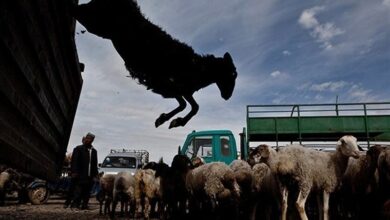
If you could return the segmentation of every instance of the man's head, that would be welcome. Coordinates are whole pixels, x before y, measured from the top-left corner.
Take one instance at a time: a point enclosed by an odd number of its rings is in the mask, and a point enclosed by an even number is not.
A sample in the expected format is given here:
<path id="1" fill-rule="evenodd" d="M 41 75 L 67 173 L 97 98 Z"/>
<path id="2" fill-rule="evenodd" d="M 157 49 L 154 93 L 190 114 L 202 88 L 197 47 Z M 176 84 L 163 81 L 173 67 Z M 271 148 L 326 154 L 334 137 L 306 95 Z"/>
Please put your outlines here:
<path id="1" fill-rule="evenodd" d="M 94 140 L 95 136 L 95 135 L 89 132 L 90 133 L 87 133 L 83 139 L 83 144 L 87 145 L 91 145 Z"/>

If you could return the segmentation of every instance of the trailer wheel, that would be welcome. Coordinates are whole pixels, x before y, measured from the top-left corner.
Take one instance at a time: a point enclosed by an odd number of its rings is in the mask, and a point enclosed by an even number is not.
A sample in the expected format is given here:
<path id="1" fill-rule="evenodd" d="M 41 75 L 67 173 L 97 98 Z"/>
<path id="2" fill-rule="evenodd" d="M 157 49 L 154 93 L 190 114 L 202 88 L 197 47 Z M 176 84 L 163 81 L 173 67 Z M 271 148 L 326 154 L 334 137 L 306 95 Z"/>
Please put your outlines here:
<path id="1" fill-rule="evenodd" d="M 33 205 L 39 205 L 44 203 L 47 202 L 48 199 L 50 194 L 49 190 L 44 186 L 38 186 L 40 187 L 36 187 L 28 190 L 28 196 L 30 200 Z"/>

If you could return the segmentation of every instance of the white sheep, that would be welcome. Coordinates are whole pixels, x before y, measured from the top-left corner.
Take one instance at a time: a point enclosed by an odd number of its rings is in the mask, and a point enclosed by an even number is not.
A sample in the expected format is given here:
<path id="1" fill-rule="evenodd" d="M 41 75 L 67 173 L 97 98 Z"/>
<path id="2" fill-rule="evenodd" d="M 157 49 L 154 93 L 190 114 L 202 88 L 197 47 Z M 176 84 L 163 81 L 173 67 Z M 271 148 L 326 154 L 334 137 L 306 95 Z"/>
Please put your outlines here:
<path id="1" fill-rule="evenodd" d="M 272 148 L 265 144 L 262 144 L 253 150 L 252 159 L 252 164 L 255 164 L 252 168 L 253 175 L 252 186 L 255 198 L 252 213 L 252 219 L 280 219 L 281 203 L 281 192 L 279 179 L 275 173 L 271 171 L 270 165 L 277 160 L 277 152 Z"/>
<path id="2" fill-rule="evenodd" d="M 240 187 L 241 193 L 239 205 L 240 218 L 247 218 L 247 215 L 249 215 L 250 205 L 251 201 L 252 185 L 252 169 L 250 165 L 246 161 L 242 160 L 234 160 L 229 166 L 233 171 L 237 182 Z"/>
<path id="3" fill-rule="evenodd" d="M 296 204 L 299 214 L 302 220 L 308 220 L 305 210 L 305 204 L 311 190 L 315 189 L 323 192 L 323 214 L 324 220 L 328 220 L 329 200 L 330 193 L 335 191 L 340 182 L 343 175 L 347 167 L 349 157 L 359 158 L 359 152 L 356 138 L 350 135 L 346 135 L 339 139 L 335 152 L 323 152 L 309 149 L 299 145 L 291 145 L 281 149 L 276 155 L 276 160 L 270 160 L 269 163 L 272 172 L 277 173 L 279 177 L 291 180 L 297 183 L 299 191 L 298 197 Z M 282 210 L 282 219 L 286 220 L 287 208 L 288 191 L 285 184 L 281 184 L 282 195 L 283 199 Z"/>
<path id="4" fill-rule="evenodd" d="M 115 175 L 111 174 L 104 174 L 104 175 L 100 177 L 99 181 L 100 185 L 100 190 L 98 194 L 97 193 L 97 198 L 99 202 L 100 208 L 99 213 L 102 214 L 103 204 L 104 206 L 104 214 L 107 214 L 105 213 L 110 212 L 110 205 L 112 201 L 113 197 L 113 191 L 114 187 Z"/>
<path id="5" fill-rule="evenodd" d="M 134 194 L 136 205 L 136 214 L 139 216 L 143 209 L 144 211 L 144 218 L 147 219 L 149 218 L 151 210 L 151 204 L 153 200 L 157 201 L 161 199 L 160 181 L 160 177 L 155 177 L 155 171 L 151 169 L 139 169 L 135 174 L 135 189 Z M 144 207 L 142 207 L 141 201 L 144 200 Z"/>
<path id="6" fill-rule="evenodd" d="M 119 172 L 115 177 L 114 181 L 113 196 L 112 207 L 111 216 L 113 217 L 115 216 L 115 212 L 116 206 L 119 200 L 121 203 L 121 215 L 123 215 L 123 207 L 125 207 L 125 212 L 127 212 L 128 205 L 133 202 L 134 198 L 134 193 L 135 179 L 133 175 L 129 172 L 128 172 L 122 171 L 124 172 Z"/>
<path id="7" fill-rule="evenodd" d="M 268 220 L 280 218 L 280 208 L 281 194 L 280 185 L 278 180 L 276 176 L 271 170 L 269 166 L 264 163 L 258 163 L 253 166 L 252 171 L 253 176 L 252 179 L 252 186 L 254 194 L 255 199 L 253 204 L 251 215 L 251 219 L 268 219 Z"/>
<path id="8" fill-rule="evenodd" d="M 386 147 L 381 153 L 378 159 L 378 166 L 379 182 L 380 200 L 381 206 L 383 210 L 382 211 L 384 215 L 384 219 L 390 219 L 390 166 L 390 147 Z"/>
<path id="9" fill-rule="evenodd" d="M 378 158 L 381 153 L 384 149 L 381 145 L 374 145 L 365 152 L 361 152 L 361 156 L 357 159 L 353 158 L 349 158 L 348 166 L 343 176 L 342 181 L 339 201 L 342 206 L 342 214 L 350 216 L 359 216 L 364 219 L 373 217 L 371 213 L 376 212 L 377 207 L 374 194 L 377 190 L 377 185 L 375 177 L 375 174 L 377 170 Z M 364 206 L 364 209 L 359 208 Z"/>
<path id="10" fill-rule="evenodd" d="M 240 188 L 235 178 L 234 172 L 230 168 L 229 166 L 224 163 L 220 162 L 213 162 L 198 167 L 188 172 L 186 178 L 186 186 L 191 198 L 191 204 L 192 209 L 195 208 L 199 208 L 200 204 L 197 203 L 201 201 L 206 203 L 210 201 L 212 208 L 213 213 L 218 206 L 219 208 L 219 203 L 233 200 L 238 202 L 240 195 Z"/>

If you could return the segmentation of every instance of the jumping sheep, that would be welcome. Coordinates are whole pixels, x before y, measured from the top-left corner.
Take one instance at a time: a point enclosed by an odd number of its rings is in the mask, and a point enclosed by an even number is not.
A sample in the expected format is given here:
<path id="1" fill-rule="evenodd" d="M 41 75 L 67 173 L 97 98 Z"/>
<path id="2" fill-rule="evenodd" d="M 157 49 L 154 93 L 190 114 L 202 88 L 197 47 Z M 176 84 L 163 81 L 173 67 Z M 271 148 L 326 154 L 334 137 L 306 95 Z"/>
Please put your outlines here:
<path id="1" fill-rule="evenodd" d="M 329 201 L 330 193 L 335 191 L 339 184 L 348 164 L 349 157 L 359 158 L 359 152 L 356 138 L 347 134 L 338 140 L 336 152 L 323 152 L 305 148 L 299 145 L 291 145 L 282 149 L 278 153 L 278 161 L 271 168 L 276 169 L 276 173 L 280 176 L 286 177 L 296 182 L 299 190 L 298 198 L 296 204 L 299 214 L 302 220 L 308 220 L 305 210 L 305 204 L 311 190 L 322 191 L 323 197 L 323 205 L 322 209 L 323 213 L 323 219 L 328 220 Z M 283 201 L 287 202 L 288 194 L 287 188 L 282 185 L 282 191 Z M 287 203 L 283 203 L 282 219 L 286 219 L 286 214 Z"/>
<path id="2" fill-rule="evenodd" d="M 194 93 L 202 88 L 215 83 L 219 89 L 223 99 L 228 100 L 232 95 L 234 89 L 237 72 L 231 56 L 228 52 L 221 58 L 210 55 L 200 55 L 194 52 L 193 48 L 173 38 L 159 27 L 153 24 L 143 16 L 135 0 L 93 0 L 86 4 L 75 6 L 73 12 L 75 17 L 89 32 L 111 40 L 115 48 L 123 59 L 130 76 L 156 93 L 161 95 L 165 98 L 175 98 L 180 105 L 170 112 L 161 114 L 154 123 L 157 127 L 169 120 L 175 115 L 184 110 L 188 102 L 193 109 L 183 118 L 179 117 L 171 121 L 169 128 L 184 126 L 198 111 L 199 107 L 193 97 Z"/>

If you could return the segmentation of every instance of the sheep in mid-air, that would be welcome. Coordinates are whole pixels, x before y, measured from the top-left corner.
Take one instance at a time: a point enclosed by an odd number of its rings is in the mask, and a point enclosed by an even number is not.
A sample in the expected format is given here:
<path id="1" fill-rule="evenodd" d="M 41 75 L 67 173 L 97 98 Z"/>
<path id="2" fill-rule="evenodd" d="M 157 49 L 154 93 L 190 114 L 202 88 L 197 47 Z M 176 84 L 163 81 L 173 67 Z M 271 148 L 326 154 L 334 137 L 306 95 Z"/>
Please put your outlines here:
<path id="1" fill-rule="evenodd" d="M 231 97 L 234 89 L 237 72 L 230 53 L 225 53 L 222 58 L 211 55 L 200 55 L 194 52 L 193 48 L 173 38 L 159 27 L 153 24 L 143 16 L 137 3 L 133 0 L 93 0 L 89 3 L 76 6 L 73 11 L 75 18 L 90 32 L 98 36 L 111 40 L 116 50 L 123 59 L 131 77 L 137 80 L 149 89 L 165 98 L 175 98 L 180 105 L 170 112 L 161 114 L 154 123 L 157 127 L 169 120 L 178 113 L 184 110 L 186 106 L 186 100 L 191 106 L 191 110 L 184 118 L 179 117 L 171 121 L 169 128 L 184 126 L 197 112 L 199 107 L 193 97 L 195 92 L 214 83 L 218 86 L 222 97 L 226 100 Z"/>

